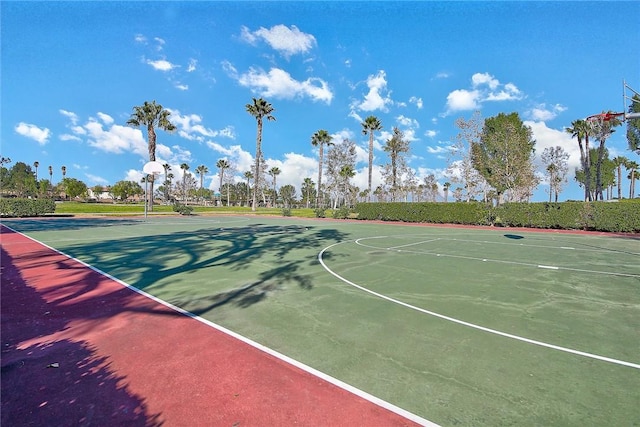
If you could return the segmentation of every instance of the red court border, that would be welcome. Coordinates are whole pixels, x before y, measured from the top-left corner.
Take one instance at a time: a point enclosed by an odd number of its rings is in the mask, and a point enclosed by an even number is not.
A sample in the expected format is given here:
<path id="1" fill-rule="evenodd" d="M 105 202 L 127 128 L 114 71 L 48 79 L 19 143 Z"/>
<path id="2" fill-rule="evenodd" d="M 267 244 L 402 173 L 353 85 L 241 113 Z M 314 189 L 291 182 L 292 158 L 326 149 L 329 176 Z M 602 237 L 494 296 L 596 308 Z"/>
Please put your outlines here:
<path id="1" fill-rule="evenodd" d="M 313 426 L 402 426 L 430 424 L 428 421 L 366 395 L 357 395 L 337 384 L 325 380 L 205 323 L 176 311 L 73 259 L 0 225 L 1 261 L 2 391 L 1 425 L 54 425 L 217 426 L 273 426 L 290 425 Z"/>

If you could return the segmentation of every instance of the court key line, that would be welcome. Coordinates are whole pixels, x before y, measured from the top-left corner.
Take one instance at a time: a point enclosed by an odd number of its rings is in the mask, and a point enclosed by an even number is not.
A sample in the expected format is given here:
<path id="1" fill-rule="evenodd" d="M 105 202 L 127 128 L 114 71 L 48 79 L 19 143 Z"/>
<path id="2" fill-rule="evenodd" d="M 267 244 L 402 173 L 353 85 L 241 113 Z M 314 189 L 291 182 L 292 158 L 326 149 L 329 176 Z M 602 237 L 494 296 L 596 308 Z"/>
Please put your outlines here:
<path id="1" fill-rule="evenodd" d="M 323 260 L 323 256 L 325 252 L 338 245 L 353 242 L 351 241 L 343 241 L 328 246 L 321 251 L 318 255 L 318 260 L 325 270 L 338 279 L 347 284 L 358 289 L 382 299 L 419 312 L 458 324 L 500 336 L 535 345 L 589 358 L 637 369 L 640 369 L 640 364 L 620 360 L 577 350 L 539 341 L 516 335 L 485 327 L 448 316 L 444 315 L 409 304 L 380 293 L 376 292 L 352 282 L 336 273 L 327 266 Z"/>
<path id="2" fill-rule="evenodd" d="M 130 290 L 154 301 L 168 308 L 193 319 L 234 338 L 263 352 L 327 382 L 387 410 L 425 427 L 439 427 L 439 425 L 427 419 L 413 413 L 353 386 L 334 377 L 270 348 L 222 326 L 172 304 L 133 286 L 79 259 L 69 255 L 36 239 L 3 224 L 0 227 L 5 227 L 50 250 L 74 261 L 113 281 Z"/>
<path id="3" fill-rule="evenodd" d="M 581 269 L 568 267 L 552 266 L 535 264 L 517 261 L 513 261 L 458 255 L 410 250 L 397 249 L 408 245 L 399 246 L 387 248 L 383 247 L 378 247 L 362 243 L 361 240 L 365 240 L 389 237 L 387 236 L 382 236 L 380 237 L 370 237 L 358 239 L 354 241 L 357 245 L 369 248 L 381 250 L 392 250 L 401 253 L 406 253 L 428 255 L 440 257 L 445 257 L 471 260 L 475 261 L 490 262 L 529 267 L 533 267 L 546 269 L 561 270 L 587 273 L 626 277 L 640 277 L 640 275 L 628 273 Z M 447 240 L 445 239 L 436 239 L 429 241 L 422 241 L 415 244 L 426 243 L 437 240 Z"/>

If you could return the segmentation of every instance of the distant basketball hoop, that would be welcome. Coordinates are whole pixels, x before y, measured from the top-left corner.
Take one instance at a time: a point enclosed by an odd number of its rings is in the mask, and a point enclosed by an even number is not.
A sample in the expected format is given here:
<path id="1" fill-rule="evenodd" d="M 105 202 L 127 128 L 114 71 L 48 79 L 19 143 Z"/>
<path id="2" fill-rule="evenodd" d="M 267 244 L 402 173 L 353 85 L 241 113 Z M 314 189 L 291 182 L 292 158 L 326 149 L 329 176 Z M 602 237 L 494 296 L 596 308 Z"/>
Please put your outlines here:
<path id="1" fill-rule="evenodd" d="M 148 193 L 148 181 L 149 181 L 148 177 L 150 174 L 155 180 L 155 176 L 161 174 L 164 170 L 162 163 L 155 161 L 151 161 L 144 164 L 143 171 L 147 176 L 145 176 L 145 193 L 144 212 L 145 220 L 147 217 L 149 200 Z"/>
<path id="2" fill-rule="evenodd" d="M 144 165 L 143 170 L 146 174 L 154 175 L 162 173 L 164 170 L 162 163 L 155 161 L 152 161 L 148 162 Z"/>

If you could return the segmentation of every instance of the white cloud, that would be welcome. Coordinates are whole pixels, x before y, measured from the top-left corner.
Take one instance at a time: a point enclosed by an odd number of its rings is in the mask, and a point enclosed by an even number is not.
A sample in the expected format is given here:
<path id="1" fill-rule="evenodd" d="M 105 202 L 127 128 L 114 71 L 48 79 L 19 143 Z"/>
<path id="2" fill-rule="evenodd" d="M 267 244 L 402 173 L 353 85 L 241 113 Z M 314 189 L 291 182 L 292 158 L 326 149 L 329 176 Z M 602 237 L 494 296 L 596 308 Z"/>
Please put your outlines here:
<path id="1" fill-rule="evenodd" d="M 450 77 L 450 74 L 446 72 L 440 72 L 436 74 L 432 80 L 435 79 L 445 79 Z"/>
<path id="2" fill-rule="evenodd" d="M 136 34 L 134 37 L 134 41 L 137 43 L 145 44 L 147 43 L 147 39 L 144 35 L 140 34 Z"/>
<path id="3" fill-rule="evenodd" d="M 258 93 L 262 96 L 284 99 L 291 99 L 303 97 L 307 97 L 315 101 L 320 101 L 330 104 L 333 98 L 333 94 L 330 89 L 327 83 L 321 79 L 311 77 L 304 81 L 298 81 L 292 78 L 290 74 L 283 70 L 278 68 L 272 68 L 268 73 L 263 70 L 251 67 L 247 73 L 234 77 L 233 73 L 235 70 L 230 64 L 222 65 L 229 71 L 231 77 L 237 78 L 239 84 L 249 88 L 253 91 Z"/>
<path id="4" fill-rule="evenodd" d="M 76 125 L 78 121 L 78 117 L 77 114 L 72 112 L 61 109 L 58 111 L 63 115 L 67 117 L 71 121 L 72 125 Z"/>
<path id="5" fill-rule="evenodd" d="M 534 121 L 547 121 L 555 119 L 559 113 L 566 111 L 566 107 L 559 104 L 557 104 L 547 107 L 546 104 L 539 104 L 534 107 L 530 110 L 526 112 L 526 116 L 530 118 Z"/>
<path id="6" fill-rule="evenodd" d="M 448 153 L 450 152 L 450 148 L 443 146 L 437 145 L 439 146 L 427 146 L 427 152 L 431 154 L 437 154 Z"/>
<path id="7" fill-rule="evenodd" d="M 179 83 L 175 85 L 176 88 L 180 90 L 185 91 L 189 89 L 189 86 L 184 84 L 179 84 Z"/>
<path id="8" fill-rule="evenodd" d="M 82 141 L 82 139 L 77 136 L 68 134 L 61 134 L 60 136 L 59 134 L 59 139 L 63 141 Z"/>
<path id="9" fill-rule="evenodd" d="M 577 140 L 571 138 L 571 135 L 564 131 L 550 128 L 543 122 L 537 121 L 524 121 L 523 123 L 532 128 L 533 138 L 536 142 L 535 146 L 536 150 L 535 155 L 539 164 L 541 164 L 540 157 L 545 148 L 560 146 L 570 155 L 568 162 L 569 168 L 569 174 L 573 173 L 574 169 L 580 167 L 580 154 Z"/>
<path id="10" fill-rule="evenodd" d="M 499 81 L 489 74 L 487 73 L 476 73 L 471 77 L 473 87 L 475 88 L 482 85 L 488 85 L 491 90 L 495 90 L 499 85 Z"/>
<path id="11" fill-rule="evenodd" d="M 426 130 L 424 134 L 426 136 L 430 138 L 434 138 L 437 134 L 437 131 L 433 130 Z"/>
<path id="12" fill-rule="evenodd" d="M 234 127 L 228 126 L 221 130 L 213 130 L 202 125 L 202 117 L 195 114 L 182 115 L 179 110 L 174 110 L 167 108 L 167 110 L 171 113 L 170 120 L 178 129 L 178 134 L 185 139 L 191 140 L 204 141 L 205 136 L 211 138 L 221 136 L 233 139 L 235 139 Z"/>
<path id="13" fill-rule="evenodd" d="M 140 130 L 129 127 L 114 125 L 107 129 L 103 129 L 103 124 L 96 121 L 91 120 L 83 126 L 87 134 L 87 140 L 89 145 L 97 148 L 102 151 L 119 154 L 125 152 L 133 152 L 145 158 L 148 154 L 147 144 Z"/>
<path id="14" fill-rule="evenodd" d="M 396 117 L 396 121 L 401 125 L 403 126 L 415 128 L 419 128 L 419 124 L 417 120 L 410 118 L 407 117 L 403 115 L 399 115 L 401 116 Z"/>
<path id="15" fill-rule="evenodd" d="M 20 122 L 14 128 L 17 133 L 28 138 L 37 141 L 41 145 L 45 145 L 48 141 L 51 135 L 51 131 L 47 128 L 40 128 L 36 125 Z"/>
<path id="16" fill-rule="evenodd" d="M 409 100 L 410 103 L 415 104 L 418 109 L 422 109 L 423 107 L 423 102 L 422 98 L 417 98 L 419 97 L 412 96 Z"/>
<path id="17" fill-rule="evenodd" d="M 387 88 L 386 74 L 384 70 L 380 70 L 377 74 L 368 76 L 366 83 L 370 91 L 365 96 L 363 101 L 354 103 L 351 107 L 363 111 L 372 111 L 379 110 L 384 112 L 388 111 L 387 105 L 393 103 L 390 97 L 391 92 Z"/>
<path id="18" fill-rule="evenodd" d="M 233 163 L 237 171 L 241 174 L 250 170 L 254 162 L 254 158 L 250 152 L 246 151 L 239 145 L 234 145 L 227 147 L 213 141 L 207 141 L 206 145 L 215 152 L 220 154 L 225 157 Z"/>
<path id="19" fill-rule="evenodd" d="M 97 115 L 104 124 L 109 125 L 114 123 L 114 119 L 110 116 L 104 113 L 98 112 Z"/>
<path id="20" fill-rule="evenodd" d="M 153 61 L 151 60 L 147 60 L 144 62 L 151 66 L 155 69 L 157 70 L 167 72 L 165 71 L 169 71 L 180 66 L 173 64 L 170 62 L 164 59 L 161 60 L 157 60 Z"/>
<path id="21" fill-rule="evenodd" d="M 91 184 L 96 185 L 105 185 L 109 184 L 109 181 L 101 177 L 92 174 L 86 173 L 85 172 L 85 176 Z"/>
<path id="22" fill-rule="evenodd" d="M 451 92 L 447 97 L 447 113 L 459 111 L 473 110 L 479 108 L 479 104 L 478 103 L 480 95 L 480 92 L 476 90 L 471 91 L 463 89 L 459 89 Z"/>
<path id="23" fill-rule="evenodd" d="M 290 28 L 284 25 L 276 25 L 269 29 L 262 27 L 257 30 L 252 32 L 246 27 L 241 27 L 241 39 L 253 45 L 260 39 L 264 40 L 268 44 L 275 50 L 284 56 L 289 57 L 294 54 L 305 53 L 312 49 L 316 44 L 316 40 L 314 36 L 300 31 L 294 24 Z"/>
<path id="24" fill-rule="evenodd" d="M 471 90 L 467 89 L 456 89 L 449 93 L 446 104 L 446 112 L 441 116 L 446 116 L 454 112 L 481 109 L 482 103 L 491 101 L 495 102 L 520 100 L 525 96 L 513 83 L 501 84 L 498 79 L 488 73 L 474 73 L 471 79 Z"/>
<path id="25" fill-rule="evenodd" d="M 190 58 L 189 63 L 187 68 L 187 72 L 192 72 L 196 70 L 197 62 L 197 61 L 198 60 Z"/>

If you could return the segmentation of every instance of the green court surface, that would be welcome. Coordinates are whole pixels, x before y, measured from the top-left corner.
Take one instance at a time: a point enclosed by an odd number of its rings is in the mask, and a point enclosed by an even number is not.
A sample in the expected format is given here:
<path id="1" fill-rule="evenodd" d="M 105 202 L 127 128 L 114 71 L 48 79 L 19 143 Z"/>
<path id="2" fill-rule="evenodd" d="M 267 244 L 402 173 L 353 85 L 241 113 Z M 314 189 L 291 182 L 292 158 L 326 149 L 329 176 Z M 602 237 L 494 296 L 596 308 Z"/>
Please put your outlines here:
<path id="1" fill-rule="evenodd" d="M 632 237 L 515 231 L 506 228 L 484 229 L 455 228 L 279 218 L 197 216 L 138 219 L 67 219 L 7 220 L 2 223 L 163 300 L 220 325 L 440 425 L 640 426 L 640 236 Z"/>

